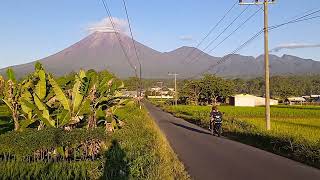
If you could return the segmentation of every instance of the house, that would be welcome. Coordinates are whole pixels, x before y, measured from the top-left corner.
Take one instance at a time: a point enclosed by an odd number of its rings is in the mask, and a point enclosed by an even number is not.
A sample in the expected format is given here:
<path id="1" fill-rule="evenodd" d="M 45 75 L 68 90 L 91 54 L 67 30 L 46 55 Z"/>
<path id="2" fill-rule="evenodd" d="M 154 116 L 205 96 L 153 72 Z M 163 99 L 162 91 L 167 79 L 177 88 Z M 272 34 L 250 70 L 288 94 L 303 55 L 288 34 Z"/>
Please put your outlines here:
<path id="1" fill-rule="evenodd" d="M 137 91 L 123 91 L 123 96 L 128 97 L 136 98 L 137 96 Z"/>
<path id="2" fill-rule="evenodd" d="M 291 98 L 287 98 L 285 101 L 285 104 L 292 105 L 298 104 L 302 104 L 302 103 L 306 102 L 306 99 L 302 97 L 289 97 Z"/>
<path id="3" fill-rule="evenodd" d="M 310 96 L 311 102 L 320 102 L 320 95 L 312 95 Z"/>
<path id="4" fill-rule="evenodd" d="M 175 97 L 167 95 L 163 95 L 161 96 L 149 96 L 146 98 L 153 99 L 172 99 Z"/>
<path id="5" fill-rule="evenodd" d="M 247 94 L 240 94 L 233 96 L 229 97 L 229 104 L 233 106 L 246 106 L 250 107 L 261 106 L 265 105 L 265 98 Z M 270 105 L 278 105 L 278 100 L 270 99 Z"/>

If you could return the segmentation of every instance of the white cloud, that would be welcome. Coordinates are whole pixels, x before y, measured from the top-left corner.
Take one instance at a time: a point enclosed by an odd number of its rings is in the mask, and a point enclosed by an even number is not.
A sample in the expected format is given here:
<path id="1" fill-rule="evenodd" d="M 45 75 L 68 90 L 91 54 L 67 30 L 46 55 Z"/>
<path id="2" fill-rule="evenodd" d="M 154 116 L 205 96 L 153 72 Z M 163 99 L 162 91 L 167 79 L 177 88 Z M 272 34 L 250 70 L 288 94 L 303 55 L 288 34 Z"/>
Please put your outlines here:
<path id="1" fill-rule="evenodd" d="M 114 24 L 115 28 L 115 30 L 114 30 L 112 25 L 109 19 L 109 17 L 107 17 L 97 22 L 91 24 L 87 27 L 87 31 L 90 33 L 99 32 L 116 32 L 114 31 L 121 33 L 127 33 L 128 31 L 128 25 L 126 20 L 115 17 L 112 17 L 112 20 Z"/>
<path id="2" fill-rule="evenodd" d="M 290 43 L 286 44 L 283 44 L 278 46 L 271 50 L 271 52 L 278 52 L 284 49 L 294 49 L 309 48 L 313 48 L 320 47 L 320 44 L 316 44 L 300 43 Z"/>
<path id="3" fill-rule="evenodd" d="M 193 37 L 190 35 L 183 35 L 179 37 L 180 40 L 185 41 L 189 41 L 193 40 Z"/>

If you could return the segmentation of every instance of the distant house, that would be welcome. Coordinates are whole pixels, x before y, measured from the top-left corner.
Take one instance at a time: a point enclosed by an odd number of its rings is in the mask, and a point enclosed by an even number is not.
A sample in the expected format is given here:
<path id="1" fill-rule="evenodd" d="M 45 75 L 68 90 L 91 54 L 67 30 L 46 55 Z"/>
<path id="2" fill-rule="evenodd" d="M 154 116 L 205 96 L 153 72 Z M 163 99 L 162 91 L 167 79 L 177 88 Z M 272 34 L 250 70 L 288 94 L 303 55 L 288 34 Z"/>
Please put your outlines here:
<path id="1" fill-rule="evenodd" d="M 161 88 L 159 87 L 153 87 L 149 89 L 152 91 L 156 91 L 157 92 L 161 90 Z"/>
<path id="2" fill-rule="evenodd" d="M 153 99 L 172 99 L 175 97 L 167 95 L 163 95 L 161 96 L 149 96 L 146 98 Z"/>
<path id="3" fill-rule="evenodd" d="M 136 98 L 137 96 L 137 91 L 123 91 L 123 96 L 128 97 Z"/>
<path id="4" fill-rule="evenodd" d="M 285 101 L 285 104 L 292 105 L 298 104 L 302 104 L 302 103 L 306 102 L 306 99 L 302 97 L 289 97 L 291 98 L 287 98 Z"/>
<path id="5" fill-rule="evenodd" d="M 320 95 L 311 95 L 310 98 L 312 102 L 320 102 Z"/>
<path id="6" fill-rule="evenodd" d="M 265 98 L 247 94 L 240 94 L 233 96 L 229 97 L 229 104 L 233 106 L 245 106 L 252 107 L 265 105 Z M 270 105 L 278 105 L 278 100 L 270 99 Z"/>

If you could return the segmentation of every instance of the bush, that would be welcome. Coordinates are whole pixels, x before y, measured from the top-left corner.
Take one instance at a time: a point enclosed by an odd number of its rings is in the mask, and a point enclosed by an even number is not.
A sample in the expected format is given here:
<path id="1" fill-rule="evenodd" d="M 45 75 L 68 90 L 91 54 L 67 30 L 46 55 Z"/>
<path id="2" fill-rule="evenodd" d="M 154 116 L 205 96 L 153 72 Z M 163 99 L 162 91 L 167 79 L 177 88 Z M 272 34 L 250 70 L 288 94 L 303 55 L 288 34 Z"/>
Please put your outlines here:
<path id="1" fill-rule="evenodd" d="M 89 159 L 93 159 L 100 155 L 100 151 L 103 146 L 104 142 L 107 138 L 104 129 L 100 128 L 93 130 L 88 131 L 84 129 L 74 129 L 71 131 L 66 131 L 62 129 L 54 128 L 50 129 L 46 129 L 38 131 L 33 129 L 31 129 L 21 132 L 10 132 L 0 135 L 0 160 L 7 161 L 16 160 L 29 161 L 53 161 L 66 160 Z"/>

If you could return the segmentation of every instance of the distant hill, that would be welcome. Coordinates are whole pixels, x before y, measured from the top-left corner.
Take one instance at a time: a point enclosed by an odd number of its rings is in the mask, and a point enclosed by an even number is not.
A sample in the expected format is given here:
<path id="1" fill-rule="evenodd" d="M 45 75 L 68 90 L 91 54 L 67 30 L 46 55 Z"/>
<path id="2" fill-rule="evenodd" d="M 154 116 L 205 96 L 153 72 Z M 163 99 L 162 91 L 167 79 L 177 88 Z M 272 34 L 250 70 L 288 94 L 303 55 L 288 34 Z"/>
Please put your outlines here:
<path id="1" fill-rule="evenodd" d="M 120 77 L 124 78 L 135 75 L 130 67 L 122 51 L 121 47 L 115 34 L 108 32 L 97 32 L 90 35 L 71 46 L 55 54 L 40 60 L 48 70 L 56 75 L 63 75 L 72 71 L 77 71 L 80 69 L 91 69 L 100 70 L 107 69 Z M 182 47 L 170 52 L 159 52 L 136 41 L 139 56 L 142 62 L 143 69 L 143 76 L 146 78 L 168 78 L 168 72 L 176 72 L 180 74 L 180 77 L 189 77 L 205 70 L 211 65 L 215 64 L 222 58 L 211 56 L 192 47 Z M 217 66 L 210 71 L 210 73 L 216 73 L 221 76 L 238 77 L 250 77 L 261 76 L 263 73 L 263 55 L 256 58 L 249 56 L 235 55 L 231 55 L 226 62 Z M 320 62 L 309 59 L 305 59 L 293 56 L 287 55 L 280 57 L 274 55 L 270 55 L 271 74 L 293 74 L 316 73 L 320 73 Z M 120 34 L 121 40 L 133 64 L 138 65 L 135 55 L 131 39 L 124 34 Z M 35 62 L 30 63 L 13 66 L 18 78 L 32 71 Z M 201 53 L 202 55 L 194 63 L 185 63 L 191 60 L 183 59 L 192 51 L 194 55 Z M 0 70 L 1 75 L 5 72 L 5 68 Z"/>

